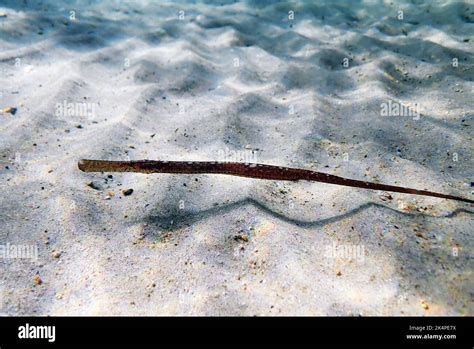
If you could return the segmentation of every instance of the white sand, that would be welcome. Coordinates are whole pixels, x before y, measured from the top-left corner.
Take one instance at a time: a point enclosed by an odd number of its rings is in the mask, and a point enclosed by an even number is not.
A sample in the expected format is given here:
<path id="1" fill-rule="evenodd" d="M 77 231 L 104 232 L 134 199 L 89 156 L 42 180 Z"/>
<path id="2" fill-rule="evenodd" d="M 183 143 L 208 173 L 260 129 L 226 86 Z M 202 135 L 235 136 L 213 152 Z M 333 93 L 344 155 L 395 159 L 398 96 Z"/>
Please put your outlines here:
<path id="1" fill-rule="evenodd" d="M 217 315 L 474 315 L 473 294 L 474 217 L 470 205 L 441 199 L 398 194 L 382 201 L 380 192 L 313 183 L 288 183 L 219 176 L 158 175 L 81 173 L 77 168 L 78 159 L 237 160 L 314 169 L 352 178 L 432 190 L 472 198 L 473 167 L 474 6 L 468 2 L 434 1 L 396 2 L 366 1 L 356 6 L 303 2 L 262 6 L 263 0 L 225 5 L 107 1 L 97 4 L 93 1 L 44 1 L 38 6 L 2 0 L 0 26 L 1 108 L 17 107 L 16 114 L 0 113 L 0 245 L 38 247 L 38 260 L 11 258 L 0 259 L 0 313 L 11 315 L 143 315 L 172 314 Z M 421 116 L 381 116 L 381 103 L 420 106 Z M 131 196 L 121 194 L 127 188 L 135 189 Z M 86 186 L 92 181 L 99 190 Z M 396 19 L 400 9 L 404 19 Z"/>

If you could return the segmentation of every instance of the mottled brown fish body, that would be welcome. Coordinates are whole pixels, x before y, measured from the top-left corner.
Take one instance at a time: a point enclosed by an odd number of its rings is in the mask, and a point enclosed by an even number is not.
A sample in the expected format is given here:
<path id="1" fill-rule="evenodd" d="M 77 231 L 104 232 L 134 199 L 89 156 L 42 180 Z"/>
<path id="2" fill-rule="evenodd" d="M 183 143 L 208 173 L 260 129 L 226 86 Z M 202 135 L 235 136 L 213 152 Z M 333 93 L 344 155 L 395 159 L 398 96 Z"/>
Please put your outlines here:
<path id="1" fill-rule="evenodd" d="M 128 161 L 86 160 L 80 160 L 78 164 L 79 169 L 85 172 L 127 172 L 150 173 L 187 174 L 223 174 L 258 179 L 294 181 L 303 180 L 313 181 L 352 187 L 375 190 L 379 190 L 411 194 L 435 197 L 473 203 L 474 201 L 465 198 L 429 191 L 350 179 L 324 173 L 309 170 L 268 165 L 251 163 L 221 162 L 179 161 L 160 161 L 150 160 Z"/>

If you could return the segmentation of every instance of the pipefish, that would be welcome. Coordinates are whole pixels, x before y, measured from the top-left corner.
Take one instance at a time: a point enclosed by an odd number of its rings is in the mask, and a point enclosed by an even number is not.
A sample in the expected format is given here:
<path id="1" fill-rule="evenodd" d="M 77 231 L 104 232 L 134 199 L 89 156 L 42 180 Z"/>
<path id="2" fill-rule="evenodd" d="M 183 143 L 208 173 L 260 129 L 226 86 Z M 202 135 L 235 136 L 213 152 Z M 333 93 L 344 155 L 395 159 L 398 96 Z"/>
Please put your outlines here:
<path id="1" fill-rule="evenodd" d="M 79 161 L 78 166 L 81 171 L 86 172 L 132 172 L 149 174 L 154 173 L 181 174 L 220 174 L 243 177 L 268 180 L 297 181 L 302 180 L 326 183 L 344 186 L 367 189 L 427 196 L 459 201 L 470 203 L 474 203 L 474 200 L 446 194 L 429 191 L 351 179 L 320 172 L 309 170 L 254 163 L 224 162 L 184 161 L 171 161 L 149 160 L 125 161 L 93 160 L 84 159 Z"/>

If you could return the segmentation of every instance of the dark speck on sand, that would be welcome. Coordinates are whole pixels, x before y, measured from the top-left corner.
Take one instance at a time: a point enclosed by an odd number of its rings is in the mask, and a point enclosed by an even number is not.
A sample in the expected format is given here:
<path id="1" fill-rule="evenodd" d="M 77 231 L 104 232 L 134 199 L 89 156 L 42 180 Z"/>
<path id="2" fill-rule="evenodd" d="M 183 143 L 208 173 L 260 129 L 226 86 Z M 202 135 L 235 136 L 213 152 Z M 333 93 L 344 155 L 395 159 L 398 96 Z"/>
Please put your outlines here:
<path id="1" fill-rule="evenodd" d="M 124 196 L 129 196 L 133 193 L 133 189 L 130 188 L 130 189 L 123 190 L 122 192 Z"/>

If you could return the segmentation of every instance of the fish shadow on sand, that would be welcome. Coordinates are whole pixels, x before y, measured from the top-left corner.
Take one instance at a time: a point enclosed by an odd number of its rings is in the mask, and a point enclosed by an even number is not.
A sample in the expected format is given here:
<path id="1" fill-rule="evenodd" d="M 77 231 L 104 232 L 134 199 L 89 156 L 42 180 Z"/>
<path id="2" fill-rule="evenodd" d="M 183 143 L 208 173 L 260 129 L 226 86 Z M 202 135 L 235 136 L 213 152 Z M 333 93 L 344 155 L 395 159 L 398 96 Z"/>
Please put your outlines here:
<path id="1" fill-rule="evenodd" d="M 465 273 L 469 260 L 465 253 L 457 257 L 452 257 L 450 250 L 435 242 L 431 247 L 426 248 L 422 246 L 424 241 L 414 235 L 408 234 L 410 224 L 415 223 L 420 224 L 427 223 L 427 227 L 432 226 L 430 220 L 440 220 L 453 219 L 467 215 L 474 217 L 474 211 L 464 208 L 458 208 L 444 216 L 434 216 L 421 213 L 407 213 L 373 202 L 368 202 L 354 208 L 342 214 L 314 221 L 301 220 L 290 217 L 284 213 L 275 211 L 266 205 L 251 198 L 247 198 L 227 205 L 210 208 L 194 213 L 179 213 L 175 211 L 165 215 L 149 215 L 139 221 L 146 223 L 147 227 L 146 240 L 151 241 L 169 241 L 168 236 L 173 236 L 173 240 L 180 240 L 183 231 L 197 223 L 213 217 L 226 215 L 237 209 L 248 207 L 252 207 L 264 215 L 268 215 L 277 220 L 294 226 L 308 229 L 325 227 L 324 225 L 342 223 L 347 219 L 368 210 L 384 211 L 388 214 L 408 221 L 405 228 L 406 240 L 402 245 L 396 242 L 390 234 L 377 236 L 375 230 L 370 235 L 364 234 L 358 244 L 364 244 L 375 256 L 379 253 L 387 253 L 395 259 L 394 265 L 396 269 L 393 276 L 399 280 L 404 280 L 402 285 L 408 285 L 408 290 L 400 290 L 400 298 L 403 293 L 429 295 L 429 301 L 455 313 L 466 313 L 466 300 L 459 296 L 467 286 L 466 282 L 460 281 L 453 284 L 449 281 L 452 275 Z M 220 266 L 228 269 L 231 274 L 232 263 Z M 343 233 L 341 238 L 346 240 L 351 233 Z M 456 234 L 455 239 L 460 236 Z M 167 237 L 162 240 L 163 235 Z"/>

